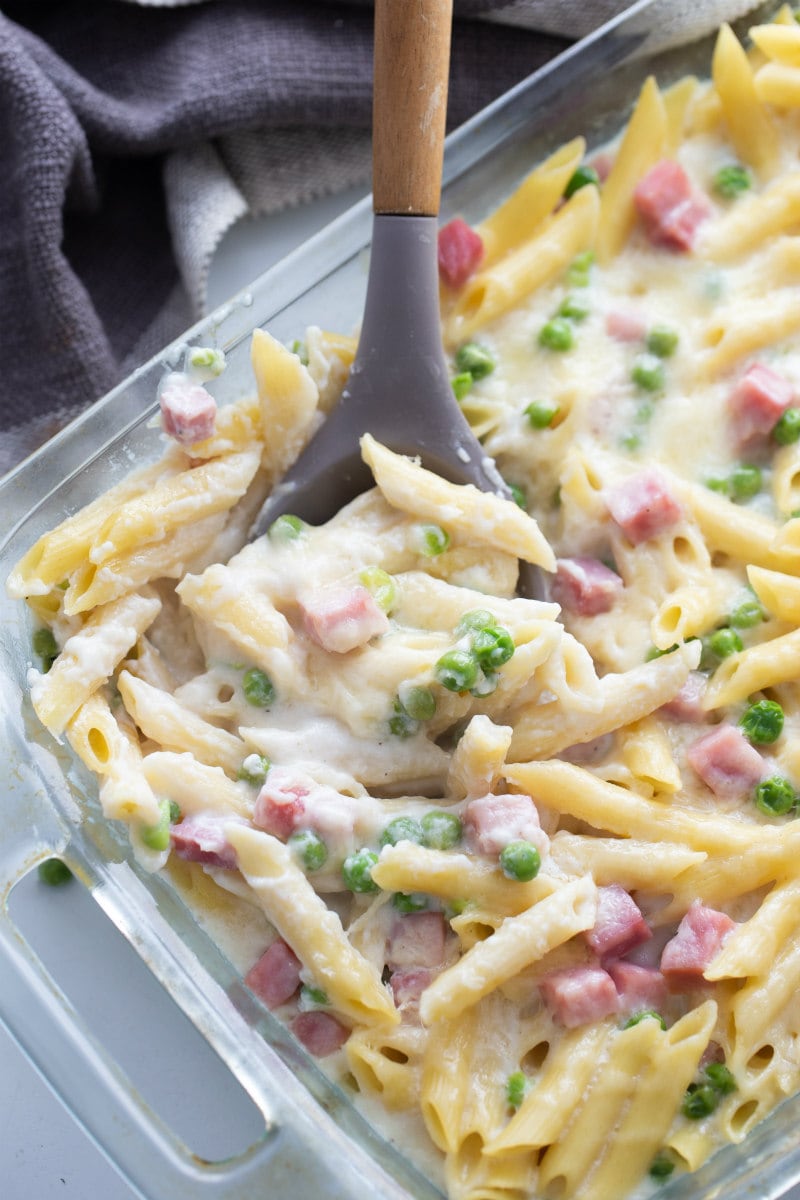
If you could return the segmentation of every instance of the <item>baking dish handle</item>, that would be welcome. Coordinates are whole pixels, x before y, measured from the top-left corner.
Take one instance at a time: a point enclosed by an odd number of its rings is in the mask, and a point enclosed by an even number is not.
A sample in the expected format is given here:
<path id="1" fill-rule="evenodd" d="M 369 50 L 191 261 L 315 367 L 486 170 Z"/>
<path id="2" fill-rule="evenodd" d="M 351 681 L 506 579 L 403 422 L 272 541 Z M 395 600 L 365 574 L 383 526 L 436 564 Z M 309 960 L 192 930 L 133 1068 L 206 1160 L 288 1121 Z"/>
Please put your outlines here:
<path id="1" fill-rule="evenodd" d="M 195 1157 L 148 1108 L 44 970 L 38 958 L 20 936 L 5 907 L 0 912 L 0 1018 L 34 1066 L 87 1133 L 129 1183 L 145 1200 L 198 1200 L 199 1195 L 217 1200 L 240 1200 L 244 1196 L 333 1195 L 330 1165 L 312 1157 L 291 1123 L 267 1121 L 266 1135 L 242 1155 L 222 1163 L 208 1163 Z M 345 1186 L 334 1193 L 342 1198 L 356 1194 Z M 338 1176 L 346 1174 L 340 1162 Z"/>

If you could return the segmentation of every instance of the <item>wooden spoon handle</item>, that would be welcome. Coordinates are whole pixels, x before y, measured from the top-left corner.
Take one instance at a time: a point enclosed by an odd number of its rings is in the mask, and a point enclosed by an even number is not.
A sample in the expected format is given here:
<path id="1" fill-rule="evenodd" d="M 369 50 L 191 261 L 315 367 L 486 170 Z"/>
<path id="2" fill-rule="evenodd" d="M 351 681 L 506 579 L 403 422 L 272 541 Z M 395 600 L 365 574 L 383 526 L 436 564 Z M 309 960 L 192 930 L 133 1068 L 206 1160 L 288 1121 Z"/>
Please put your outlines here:
<path id="1" fill-rule="evenodd" d="M 376 214 L 437 216 L 439 207 L 447 98 L 452 0 L 375 0 L 373 135 L 373 207 Z"/>

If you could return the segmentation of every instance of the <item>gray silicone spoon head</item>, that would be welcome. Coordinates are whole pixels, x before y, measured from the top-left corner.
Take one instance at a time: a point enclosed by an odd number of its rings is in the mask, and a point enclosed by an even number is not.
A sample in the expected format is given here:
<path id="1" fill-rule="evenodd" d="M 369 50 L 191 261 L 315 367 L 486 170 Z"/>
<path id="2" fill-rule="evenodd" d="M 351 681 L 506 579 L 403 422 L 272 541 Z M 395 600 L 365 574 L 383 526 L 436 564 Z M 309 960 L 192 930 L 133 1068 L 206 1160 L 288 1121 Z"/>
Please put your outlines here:
<path id="1" fill-rule="evenodd" d="M 373 129 L 373 232 L 366 301 L 356 357 L 340 402 L 267 500 L 254 525 L 251 536 L 261 535 L 281 514 L 290 512 L 315 525 L 326 521 L 350 500 L 373 485 L 372 475 L 360 457 L 359 439 L 367 432 L 397 453 L 420 457 L 425 467 L 447 479 L 510 497 L 510 491 L 472 433 L 454 396 L 441 339 L 437 242 L 452 0 L 376 0 Z"/>

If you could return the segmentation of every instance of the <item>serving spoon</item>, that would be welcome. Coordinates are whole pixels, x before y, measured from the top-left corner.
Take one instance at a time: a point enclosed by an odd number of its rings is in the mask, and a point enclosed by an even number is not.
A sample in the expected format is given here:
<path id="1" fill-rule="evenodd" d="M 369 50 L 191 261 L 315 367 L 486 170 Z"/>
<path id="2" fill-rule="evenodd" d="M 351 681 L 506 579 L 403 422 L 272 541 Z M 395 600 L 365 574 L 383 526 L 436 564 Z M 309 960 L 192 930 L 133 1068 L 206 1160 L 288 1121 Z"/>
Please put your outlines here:
<path id="1" fill-rule="evenodd" d="M 365 309 L 356 355 L 341 400 L 263 505 L 250 536 L 261 535 L 282 514 L 290 512 L 313 524 L 321 524 L 375 482 L 360 455 L 359 440 L 366 432 L 398 454 L 420 457 L 424 467 L 448 480 L 512 498 L 510 490 L 472 432 L 454 396 L 441 339 L 437 243 L 448 78 L 452 0 L 375 0 L 373 123 L 373 232 Z M 532 595 L 533 569 L 522 563 L 520 590 Z"/>

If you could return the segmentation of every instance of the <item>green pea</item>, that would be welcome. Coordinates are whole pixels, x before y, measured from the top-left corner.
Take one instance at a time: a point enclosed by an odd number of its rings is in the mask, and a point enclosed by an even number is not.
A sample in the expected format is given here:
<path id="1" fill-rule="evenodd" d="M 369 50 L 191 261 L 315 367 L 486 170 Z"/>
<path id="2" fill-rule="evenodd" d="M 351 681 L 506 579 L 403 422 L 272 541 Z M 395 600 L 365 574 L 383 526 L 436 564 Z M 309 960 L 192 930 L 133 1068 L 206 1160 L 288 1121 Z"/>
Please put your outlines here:
<path id="1" fill-rule="evenodd" d="M 275 698 L 275 689 L 268 675 L 259 668 L 251 668 L 243 675 L 243 690 L 247 701 L 250 705 L 269 709 Z"/>
<path id="2" fill-rule="evenodd" d="M 719 169 L 714 176 L 713 185 L 714 190 L 717 194 L 726 199 L 734 199 L 752 187 L 752 175 L 746 167 L 740 164 L 729 164 Z"/>
<path id="3" fill-rule="evenodd" d="M 558 352 L 563 352 L 572 348 L 574 341 L 574 336 L 572 327 L 568 320 L 562 317 L 554 317 L 543 325 L 538 336 L 538 342 L 540 346 Z"/>
<path id="4" fill-rule="evenodd" d="M 667 1030 L 666 1022 L 661 1014 L 654 1010 L 644 1010 L 634 1014 L 626 1021 L 623 1027 L 625 1029 L 631 1028 L 646 1019 L 653 1019 L 659 1022 L 662 1029 Z"/>
<path id="5" fill-rule="evenodd" d="M 650 354 L 636 356 L 631 373 L 632 380 L 641 389 L 652 392 L 660 391 L 664 388 L 665 378 L 663 363 L 657 356 Z"/>
<path id="6" fill-rule="evenodd" d="M 347 889 L 359 894 L 370 893 L 379 891 L 379 887 L 372 879 L 372 869 L 378 862 L 378 855 L 367 848 L 362 848 L 345 858 L 342 868 L 342 876 Z"/>
<path id="7" fill-rule="evenodd" d="M 745 629 L 753 627 L 761 623 L 765 618 L 764 611 L 759 601 L 754 597 L 741 603 L 728 617 L 728 624 L 735 628 Z"/>
<path id="8" fill-rule="evenodd" d="M 182 820 L 182 812 L 177 802 L 169 798 L 168 803 L 169 821 L 170 825 L 174 825 L 178 823 Z"/>
<path id="9" fill-rule="evenodd" d="M 413 737 L 419 730 L 419 722 L 410 715 L 405 709 L 399 698 L 396 698 L 393 705 L 393 710 L 388 722 L 390 733 L 394 736 L 401 738 Z"/>
<path id="10" fill-rule="evenodd" d="M 141 827 L 139 831 L 141 840 L 148 848 L 160 852 L 168 849 L 170 844 L 170 829 L 171 809 L 169 799 L 164 799 L 159 802 L 160 818 L 157 824 Z"/>
<path id="11" fill-rule="evenodd" d="M 443 654 L 436 663 L 434 669 L 434 675 L 438 682 L 449 691 L 458 692 L 468 691 L 477 681 L 479 673 L 479 664 L 475 656 L 469 651 L 454 649 Z"/>
<path id="12" fill-rule="evenodd" d="M 406 713 L 416 721 L 429 721 L 436 713 L 436 699 L 429 688 L 417 685 L 402 688 L 402 697 L 401 704 Z"/>
<path id="13" fill-rule="evenodd" d="M 302 984 L 300 994 L 298 1001 L 298 1008 L 302 1011 L 309 1011 L 316 1008 L 328 1006 L 330 1002 L 328 995 L 322 988 Z"/>
<path id="14" fill-rule="evenodd" d="M 797 442 L 800 437 L 800 407 L 791 407 L 785 410 L 772 429 L 771 435 L 776 442 L 781 445 L 788 445 Z"/>
<path id="15" fill-rule="evenodd" d="M 475 632 L 472 642 L 472 651 L 484 671 L 492 671 L 496 670 L 510 660 L 515 651 L 515 644 L 511 635 L 508 630 L 500 626 L 491 626 Z"/>
<path id="16" fill-rule="evenodd" d="M 247 756 L 242 763 L 237 774 L 237 779 L 256 785 L 261 785 L 265 780 L 271 765 L 269 758 L 265 756 L 254 753 Z"/>
<path id="17" fill-rule="evenodd" d="M 459 372 L 467 372 L 473 380 L 477 381 L 484 378 L 494 371 L 496 362 L 492 354 L 486 347 L 474 342 L 463 344 L 457 351 L 455 357 L 455 363 Z"/>
<path id="18" fill-rule="evenodd" d="M 305 342 L 299 339 L 294 339 L 290 346 L 291 352 L 298 357 L 300 361 L 304 366 L 308 366 L 309 360 L 308 350 Z"/>
<path id="19" fill-rule="evenodd" d="M 642 443 L 642 438 L 640 434 L 636 433 L 630 433 L 622 437 L 619 443 L 622 448 L 630 452 L 634 452 L 640 448 Z"/>
<path id="20" fill-rule="evenodd" d="M 431 849 L 444 850 L 450 849 L 458 843 L 462 836 L 462 823 L 459 817 L 452 813 L 441 810 L 431 810 L 423 815 L 420 822 L 423 840 L 423 845 Z"/>
<path id="21" fill-rule="evenodd" d="M 711 634 L 707 640 L 708 649 L 717 658 L 721 660 L 726 658 L 735 653 L 742 651 L 743 647 L 742 640 L 736 631 L 728 627 L 722 627 Z"/>
<path id="22" fill-rule="evenodd" d="M 455 628 L 455 634 L 459 637 L 465 634 L 470 633 L 492 627 L 495 623 L 495 617 L 489 610 L 481 609 L 478 609 L 469 611 L 462 616 Z"/>
<path id="23" fill-rule="evenodd" d="M 397 602 L 397 586 L 392 576 L 380 567 L 376 566 L 370 566 L 360 570 L 359 577 L 361 584 L 369 590 L 379 607 L 385 612 L 390 612 Z"/>
<path id="24" fill-rule="evenodd" d="M 739 724 L 749 741 L 758 745 L 766 745 L 774 743 L 780 736 L 783 730 L 784 722 L 784 711 L 779 703 L 768 700 L 758 700 L 747 708 L 740 719 Z"/>
<path id="25" fill-rule="evenodd" d="M 301 536 L 308 527 L 302 519 L 292 514 L 282 514 L 269 526 L 268 535 L 275 542 L 291 542 Z"/>
<path id="26" fill-rule="evenodd" d="M 565 186 L 564 193 L 564 198 L 568 199 L 577 191 L 586 186 L 592 185 L 599 186 L 600 182 L 600 178 L 596 169 L 586 164 L 581 164 L 575 170 Z"/>
<path id="27" fill-rule="evenodd" d="M 574 258 L 567 270 L 567 282 L 574 287 L 585 287 L 589 285 L 591 272 L 591 268 L 595 261 L 594 251 L 588 250 L 581 253 Z"/>
<path id="28" fill-rule="evenodd" d="M 194 347 L 188 353 L 188 365 L 192 371 L 201 372 L 207 378 L 213 378 L 218 376 L 224 371 L 226 364 L 225 355 L 221 350 L 210 347 Z"/>
<path id="29" fill-rule="evenodd" d="M 730 495 L 730 484 L 728 478 L 712 477 L 705 481 L 705 486 L 713 492 L 727 496 Z"/>
<path id="30" fill-rule="evenodd" d="M 434 524 L 422 524 L 418 528 L 421 553 L 427 557 L 437 557 L 446 551 L 450 544 L 450 536 L 442 527 Z"/>
<path id="31" fill-rule="evenodd" d="M 423 893 L 404 893 L 398 892 L 393 894 L 391 902 L 394 908 L 403 914 L 407 914 L 424 911 L 428 908 L 429 900 L 428 896 Z"/>
<path id="32" fill-rule="evenodd" d="M 661 325 L 656 325 L 647 333 L 646 345 L 649 352 L 661 358 L 666 358 L 672 356 L 678 346 L 679 336 L 677 332 L 669 326 Z"/>
<path id="33" fill-rule="evenodd" d="M 59 649 L 52 630 L 46 627 L 40 627 L 34 631 L 32 638 L 32 646 L 34 653 L 42 659 L 45 665 L 45 672 L 49 669 L 53 661 L 59 655 Z"/>
<path id="34" fill-rule="evenodd" d="M 420 822 L 415 818 L 405 815 L 401 815 L 391 820 L 385 827 L 380 837 L 380 846 L 393 846 L 402 841 L 409 841 L 419 845 L 423 844 L 423 833 Z"/>
<path id="35" fill-rule="evenodd" d="M 733 470 L 729 478 L 730 494 L 734 500 L 740 501 L 752 498 L 762 489 L 762 472 L 756 465 L 742 464 Z"/>
<path id="36" fill-rule="evenodd" d="M 590 306 L 584 299 L 571 295 L 567 295 L 562 301 L 558 309 L 557 315 L 573 321 L 580 322 L 587 318 L 590 312 Z"/>
<path id="37" fill-rule="evenodd" d="M 776 775 L 763 780 L 756 786 L 754 798 L 756 807 L 763 813 L 769 816 L 785 815 L 795 806 L 797 798 L 790 782 L 784 777 Z"/>
<path id="38" fill-rule="evenodd" d="M 506 1100 L 509 1107 L 515 1110 L 519 1108 L 523 1101 L 527 1090 L 527 1079 L 525 1075 L 522 1071 L 517 1071 L 509 1074 L 506 1084 Z"/>
<path id="39" fill-rule="evenodd" d="M 328 849 L 326 843 L 315 831 L 308 829 L 301 829 L 291 834 L 287 843 L 289 847 L 299 860 L 307 871 L 312 872 L 320 870 L 328 860 Z"/>
<path id="40" fill-rule="evenodd" d="M 648 1170 L 650 1177 L 655 1180 L 662 1180 L 671 1176 L 675 1168 L 675 1161 L 664 1151 L 660 1151 L 653 1159 Z"/>
<path id="41" fill-rule="evenodd" d="M 523 511 L 527 511 L 527 496 L 525 491 L 521 486 L 511 483 L 508 486 L 513 500 Z"/>
<path id="42" fill-rule="evenodd" d="M 552 401 L 534 401 L 525 408 L 524 413 L 531 427 L 538 430 L 550 427 L 553 421 L 560 411 L 560 406 Z"/>
<path id="43" fill-rule="evenodd" d="M 541 865 L 540 855 L 535 846 L 525 840 L 517 840 L 509 843 L 501 852 L 499 862 L 504 875 L 508 878 L 522 882 L 526 882 L 536 877 Z"/>
<path id="44" fill-rule="evenodd" d="M 689 1085 L 681 1107 L 682 1114 L 692 1120 L 700 1120 L 709 1115 L 716 1109 L 718 1102 L 718 1097 L 714 1088 L 709 1084 L 693 1084 Z"/>
<path id="45" fill-rule="evenodd" d="M 37 872 L 39 880 L 48 886 L 57 887 L 69 882 L 72 878 L 72 873 L 68 866 L 61 860 L 57 858 L 49 858 L 38 865 Z"/>
<path id="46" fill-rule="evenodd" d="M 474 382 L 474 378 L 470 372 L 461 372 L 451 378 L 451 384 L 453 392 L 457 400 L 461 401 L 468 395 L 472 388 Z"/>
<path id="47" fill-rule="evenodd" d="M 716 1092 L 720 1095 L 728 1095 L 738 1090 L 738 1086 L 732 1073 L 724 1063 L 710 1063 L 704 1069 L 704 1074 Z"/>
<path id="48" fill-rule="evenodd" d="M 663 650 L 653 646 L 648 650 L 645 656 L 645 661 L 649 662 L 668 654 L 672 653 L 678 649 L 678 644 L 676 643 L 668 648 Z"/>

